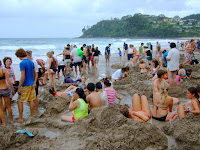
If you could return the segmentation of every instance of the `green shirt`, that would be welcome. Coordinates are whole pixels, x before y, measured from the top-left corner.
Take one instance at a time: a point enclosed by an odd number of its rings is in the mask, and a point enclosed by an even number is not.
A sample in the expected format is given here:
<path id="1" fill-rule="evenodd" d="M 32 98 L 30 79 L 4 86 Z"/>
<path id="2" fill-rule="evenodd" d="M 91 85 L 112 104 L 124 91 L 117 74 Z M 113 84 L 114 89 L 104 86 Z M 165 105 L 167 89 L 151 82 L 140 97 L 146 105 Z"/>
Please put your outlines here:
<path id="1" fill-rule="evenodd" d="M 82 117 L 88 116 L 88 104 L 82 99 L 76 99 L 79 101 L 80 105 L 80 107 L 75 109 L 74 112 L 74 117 L 76 120 Z"/>
<path id="2" fill-rule="evenodd" d="M 139 53 L 140 55 L 143 54 L 143 46 L 140 46 L 139 49 Z"/>

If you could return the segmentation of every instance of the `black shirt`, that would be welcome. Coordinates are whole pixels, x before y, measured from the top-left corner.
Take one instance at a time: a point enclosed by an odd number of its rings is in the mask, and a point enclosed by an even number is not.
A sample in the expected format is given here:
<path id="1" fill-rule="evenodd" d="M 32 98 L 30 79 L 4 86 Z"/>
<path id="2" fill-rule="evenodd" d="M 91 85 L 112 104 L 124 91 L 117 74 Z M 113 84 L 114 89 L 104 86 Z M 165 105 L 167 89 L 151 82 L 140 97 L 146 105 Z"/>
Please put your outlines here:
<path id="1" fill-rule="evenodd" d="M 100 51 L 98 50 L 94 50 L 93 53 L 94 51 L 94 55 L 92 56 L 99 56 L 100 55 Z"/>

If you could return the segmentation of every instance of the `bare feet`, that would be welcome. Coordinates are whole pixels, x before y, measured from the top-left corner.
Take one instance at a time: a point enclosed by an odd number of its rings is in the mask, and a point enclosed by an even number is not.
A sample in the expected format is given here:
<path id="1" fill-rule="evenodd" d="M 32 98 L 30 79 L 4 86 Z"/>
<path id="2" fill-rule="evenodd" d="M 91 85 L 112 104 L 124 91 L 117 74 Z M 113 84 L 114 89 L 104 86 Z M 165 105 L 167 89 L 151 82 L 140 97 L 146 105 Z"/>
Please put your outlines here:
<path id="1" fill-rule="evenodd" d="M 23 119 L 18 119 L 18 122 L 21 123 L 23 122 Z"/>

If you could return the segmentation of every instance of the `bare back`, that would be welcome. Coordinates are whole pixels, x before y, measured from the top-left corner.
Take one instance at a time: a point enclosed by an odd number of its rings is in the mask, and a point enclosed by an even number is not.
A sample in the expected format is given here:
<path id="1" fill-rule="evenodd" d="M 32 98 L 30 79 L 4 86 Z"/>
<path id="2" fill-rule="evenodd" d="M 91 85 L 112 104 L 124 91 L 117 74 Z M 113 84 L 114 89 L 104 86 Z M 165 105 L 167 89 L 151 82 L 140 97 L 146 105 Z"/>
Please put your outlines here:
<path id="1" fill-rule="evenodd" d="M 0 82 L 0 89 L 7 89 L 8 87 L 6 83 L 6 77 L 5 73 L 6 75 L 6 70 L 2 68 L 0 68 L 0 79 L 1 77 Z"/>
<path id="2" fill-rule="evenodd" d="M 158 92 L 154 94 L 153 101 L 153 111 L 152 115 L 155 117 L 162 117 L 167 115 L 169 110 L 171 111 L 173 104 L 173 98 L 169 96 L 168 95 L 165 99 L 162 94 L 159 93 L 161 92 Z"/>
<path id="3" fill-rule="evenodd" d="M 101 99 L 100 94 L 99 92 L 93 92 L 89 94 L 86 98 L 86 99 L 89 104 L 91 110 L 92 109 L 98 107 L 102 107 L 102 103 Z"/>

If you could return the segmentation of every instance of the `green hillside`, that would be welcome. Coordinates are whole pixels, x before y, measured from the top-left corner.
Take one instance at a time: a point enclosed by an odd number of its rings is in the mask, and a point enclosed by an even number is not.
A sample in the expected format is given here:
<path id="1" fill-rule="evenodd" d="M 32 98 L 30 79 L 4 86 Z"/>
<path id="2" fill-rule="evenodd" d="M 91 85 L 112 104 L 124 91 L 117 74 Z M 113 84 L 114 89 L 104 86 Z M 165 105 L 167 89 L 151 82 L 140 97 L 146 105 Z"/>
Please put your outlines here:
<path id="1" fill-rule="evenodd" d="M 165 15 L 153 16 L 140 14 L 136 14 L 132 16 L 131 15 L 125 16 L 120 19 L 116 18 L 108 20 L 103 20 L 99 22 L 91 27 L 83 28 L 82 30 L 83 34 L 81 37 L 85 38 L 96 37 L 131 37 L 135 38 L 140 37 L 157 37 L 161 38 L 168 37 L 200 37 L 200 23 L 199 21 L 194 19 L 195 20 L 181 19 L 180 17 L 176 16 L 174 18 L 170 18 L 163 16 Z M 184 18 L 195 16 L 196 16 L 197 19 L 199 15 L 195 15 L 191 15 Z"/>

